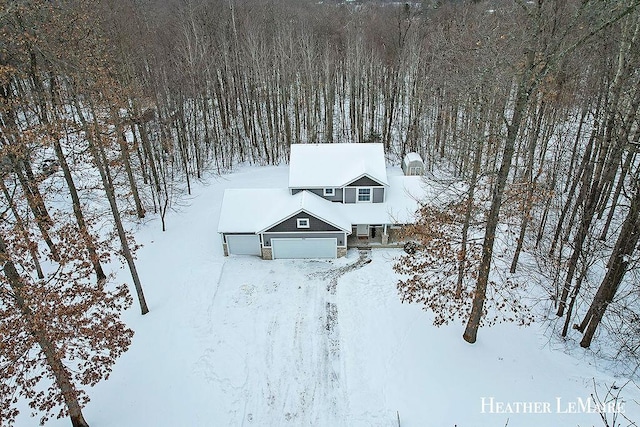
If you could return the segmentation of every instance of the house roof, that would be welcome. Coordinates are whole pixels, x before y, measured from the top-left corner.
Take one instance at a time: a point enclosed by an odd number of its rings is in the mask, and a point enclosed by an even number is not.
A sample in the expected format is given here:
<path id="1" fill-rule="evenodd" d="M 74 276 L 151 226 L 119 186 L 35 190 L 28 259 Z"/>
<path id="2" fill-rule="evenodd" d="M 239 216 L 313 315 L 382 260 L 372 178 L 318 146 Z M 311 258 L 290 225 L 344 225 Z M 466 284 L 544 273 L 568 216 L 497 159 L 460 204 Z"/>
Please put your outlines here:
<path id="1" fill-rule="evenodd" d="M 226 189 L 223 196 L 220 218 L 218 225 L 218 232 L 254 233 L 259 229 L 265 215 L 272 215 L 273 208 L 292 196 L 287 189 Z"/>
<path id="2" fill-rule="evenodd" d="M 291 147 L 289 177 L 289 188 L 314 188 L 341 187 L 353 181 L 357 178 L 366 175 L 384 185 L 388 185 L 383 145 L 376 143 L 337 143 L 333 144 L 293 144 Z"/>
<path id="3" fill-rule="evenodd" d="M 289 218 L 302 211 L 312 215 L 340 229 L 349 233 L 351 232 L 351 223 L 341 213 L 339 209 L 335 209 L 336 203 L 331 202 L 309 191 L 302 191 L 296 194 L 288 196 L 288 201 L 283 201 L 277 208 L 277 214 L 271 215 L 266 224 L 257 232 L 263 232 L 271 228 L 284 220 Z"/>
<path id="4" fill-rule="evenodd" d="M 261 233 L 302 211 L 312 215 L 350 234 L 352 225 L 361 224 L 402 224 L 413 223 L 415 213 L 419 206 L 419 201 L 424 199 L 426 193 L 422 178 L 417 176 L 391 176 L 389 180 L 385 203 L 354 203 L 346 204 L 329 201 L 306 190 L 291 196 L 289 189 L 227 189 L 224 194 L 218 229 L 218 233 Z"/>
<path id="5" fill-rule="evenodd" d="M 312 215 L 346 232 L 351 233 L 351 223 L 342 215 L 340 211 L 333 208 L 335 204 L 305 190 L 292 196 L 288 189 L 227 189 L 224 193 L 218 229 L 218 233 L 256 233 L 264 231 L 292 216 L 302 211 Z"/>

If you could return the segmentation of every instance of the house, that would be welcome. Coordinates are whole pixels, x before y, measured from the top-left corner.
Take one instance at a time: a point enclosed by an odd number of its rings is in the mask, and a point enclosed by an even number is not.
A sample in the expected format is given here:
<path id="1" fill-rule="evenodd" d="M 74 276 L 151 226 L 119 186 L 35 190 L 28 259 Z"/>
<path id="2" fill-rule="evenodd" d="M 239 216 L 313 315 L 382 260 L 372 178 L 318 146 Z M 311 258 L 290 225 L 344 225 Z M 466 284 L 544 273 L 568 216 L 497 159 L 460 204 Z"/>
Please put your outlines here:
<path id="1" fill-rule="evenodd" d="M 255 255 L 267 259 L 311 258 L 334 258 L 344 256 L 350 246 L 386 246 L 399 243 L 397 232 L 402 225 L 413 222 L 413 215 L 418 207 L 417 196 L 422 194 L 421 178 L 417 176 L 388 176 L 383 145 L 371 143 L 348 144 L 297 144 L 291 146 L 288 189 L 227 189 L 224 194 L 218 228 L 225 255 Z"/>

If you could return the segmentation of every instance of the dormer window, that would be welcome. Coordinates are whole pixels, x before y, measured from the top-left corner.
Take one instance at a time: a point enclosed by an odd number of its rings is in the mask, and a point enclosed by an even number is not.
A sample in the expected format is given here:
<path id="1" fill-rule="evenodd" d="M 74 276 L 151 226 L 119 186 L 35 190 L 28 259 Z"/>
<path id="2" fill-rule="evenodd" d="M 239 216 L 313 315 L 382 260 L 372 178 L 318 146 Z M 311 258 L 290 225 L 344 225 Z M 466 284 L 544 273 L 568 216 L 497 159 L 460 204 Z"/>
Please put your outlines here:
<path id="1" fill-rule="evenodd" d="M 324 188 L 324 196 L 335 196 L 335 188 Z"/>
<path id="2" fill-rule="evenodd" d="M 297 221 L 297 228 L 309 228 L 309 219 L 307 218 L 298 218 Z"/>
<path id="3" fill-rule="evenodd" d="M 372 188 L 358 188 L 357 198 L 357 202 L 362 203 L 371 202 L 372 200 Z"/>

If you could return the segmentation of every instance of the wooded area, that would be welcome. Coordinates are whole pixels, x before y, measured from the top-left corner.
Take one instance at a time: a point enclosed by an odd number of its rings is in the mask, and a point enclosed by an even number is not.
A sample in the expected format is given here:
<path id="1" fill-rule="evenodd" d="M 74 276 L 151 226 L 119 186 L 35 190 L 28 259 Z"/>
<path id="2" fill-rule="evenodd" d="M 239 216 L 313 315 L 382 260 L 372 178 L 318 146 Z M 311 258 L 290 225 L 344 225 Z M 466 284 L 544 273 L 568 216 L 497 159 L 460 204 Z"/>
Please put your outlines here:
<path id="1" fill-rule="evenodd" d="M 382 142 L 390 162 L 398 163 L 407 152 L 421 153 L 429 171 L 448 177 L 445 190 L 464 188 L 441 206 L 425 206 L 413 232 L 421 243 L 417 253 L 404 256 L 395 269 L 409 276 L 398 285 L 402 300 L 422 303 L 435 313 L 438 324 L 459 318 L 468 323 L 463 339 L 475 343 L 480 324 L 506 320 L 528 323 L 534 319 L 529 302 L 521 299 L 521 281 L 535 281 L 550 320 L 563 338 L 581 333 L 580 346 L 589 348 L 599 335 L 613 357 L 634 358 L 640 345 L 636 250 L 640 231 L 640 172 L 637 154 L 640 143 L 640 0 L 561 0 L 394 3 L 318 3 L 305 1 L 193 0 L 99 1 L 0 1 L 0 121 L 2 212 L 0 252 L 4 265 L 0 281 L 1 393 L 0 418 L 13 419 L 16 394 L 32 400 L 37 411 L 71 416 L 74 426 L 86 426 L 80 409 L 86 398 L 80 387 L 97 383 L 130 344 L 132 333 L 119 319 L 121 310 L 132 302 L 125 289 L 111 285 L 101 265 L 120 255 L 129 268 L 142 314 L 149 312 L 135 264 L 136 245 L 125 224 L 150 212 L 160 217 L 164 231 L 166 214 L 183 194 L 190 194 L 192 181 L 224 173 L 242 162 L 263 165 L 287 162 L 291 143 Z M 56 383 L 47 396 L 32 392 L 43 374 Z"/>

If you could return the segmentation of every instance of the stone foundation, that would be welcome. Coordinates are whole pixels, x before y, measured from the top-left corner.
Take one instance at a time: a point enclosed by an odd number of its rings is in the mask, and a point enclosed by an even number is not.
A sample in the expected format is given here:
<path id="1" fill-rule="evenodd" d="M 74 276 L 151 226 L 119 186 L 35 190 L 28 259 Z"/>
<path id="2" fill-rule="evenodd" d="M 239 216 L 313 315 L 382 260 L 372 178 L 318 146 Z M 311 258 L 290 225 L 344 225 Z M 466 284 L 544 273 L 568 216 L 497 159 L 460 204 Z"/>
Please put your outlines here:
<path id="1" fill-rule="evenodd" d="M 338 258 L 346 256 L 347 252 L 347 248 L 345 247 L 338 247 L 337 250 L 337 256 Z"/>
<path id="2" fill-rule="evenodd" d="M 273 259 L 272 252 L 272 248 L 270 247 L 262 247 L 261 249 L 262 255 L 262 259 L 265 260 L 271 260 Z"/>

